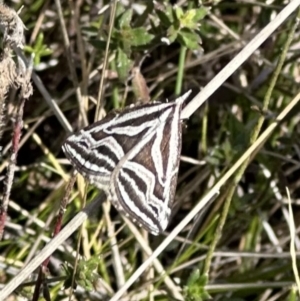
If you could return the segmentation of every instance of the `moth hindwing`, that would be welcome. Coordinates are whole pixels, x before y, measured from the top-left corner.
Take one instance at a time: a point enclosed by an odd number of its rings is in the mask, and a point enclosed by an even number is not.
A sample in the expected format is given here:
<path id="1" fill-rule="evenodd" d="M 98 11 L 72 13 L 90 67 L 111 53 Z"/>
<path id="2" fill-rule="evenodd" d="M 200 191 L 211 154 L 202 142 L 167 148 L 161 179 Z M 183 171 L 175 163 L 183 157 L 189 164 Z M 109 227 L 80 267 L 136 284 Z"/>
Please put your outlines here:
<path id="1" fill-rule="evenodd" d="M 63 149 L 67 157 L 78 172 L 82 174 L 86 179 L 100 189 L 103 189 L 116 208 L 144 228 L 156 235 L 167 227 L 175 194 L 181 147 L 181 123 L 180 116 L 182 105 L 188 95 L 187 93 L 173 102 L 165 103 L 150 103 L 126 108 L 120 112 L 111 112 L 103 119 L 91 125 L 68 137 L 63 145 Z"/>

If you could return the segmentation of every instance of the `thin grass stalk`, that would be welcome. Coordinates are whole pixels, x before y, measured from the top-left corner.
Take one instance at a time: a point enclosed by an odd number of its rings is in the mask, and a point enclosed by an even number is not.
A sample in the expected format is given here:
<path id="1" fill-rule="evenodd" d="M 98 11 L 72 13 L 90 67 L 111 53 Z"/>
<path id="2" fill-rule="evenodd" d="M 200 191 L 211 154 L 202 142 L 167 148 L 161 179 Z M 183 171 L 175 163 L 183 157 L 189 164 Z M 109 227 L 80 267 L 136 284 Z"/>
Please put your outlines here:
<path id="1" fill-rule="evenodd" d="M 20 102 L 17 113 L 15 117 L 14 128 L 12 140 L 12 150 L 11 155 L 9 160 L 9 164 L 7 169 L 7 173 L 5 177 L 5 182 L 3 195 L 1 207 L 0 211 L 1 221 L 0 236 L 0 240 L 2 239 L 6 218 L 9 199 L 13 182 L 16 165 L 17 156 L 19 148 L 19 143 L 21 135 L 23 114 L 25 102 L 24 97 Z"/>
<path id="2" fill-rule="evenodd" d="M 78 234 L 77 244 L 76 251 L 76 257 L 74 263 L 73 273 L 71 282 L 71 286 L 69 294 L 69 301 L 73 300 L 72 299 L 74 289 L 76 286 L 75 287 L 76 274 L 78 266 L 79 261 L 80 247 L 82 239 L 82 232 L 84 227 L 84 223 L 81 224 L 80 230 Z M 85 189 L 83 197 L 82 207 L 84 208 L 86 204 L 87 194 L 87 190 L 88 186 L 86 185 L 85 184 Z M 77 175 L 77 172 L 76 173 Z"/>
<path id="3" fill-rule="evenodd" d="M 202 120 L 201 133 L 201 150 L 203 155 L 206 155 L 207 153 L 207 142 L 208 120 L 209 106 L 207 102 L 204 105 L 204 112 Z"/>
<path id="4" fill-rule="evenodd" d="M 184 73 L 185 67 L 186 58 L 187 48 L 186 46 L 181 46 L 180 49 L 179 60 L 177 77 L 176 80 L 175 95 L 178 96 L 182 93 L 182 86 Z M 191 1 L 188 6 L 189 9 L 191 9 L 193 5 Z"/>
<path id="5" fill-rule="evenodd" d="M 227 194 L 224 205 L 216 231 L 214 237 L 207 254 L 204 265 L 203 274 L 208 274 L 210 269 L 213 253 L 220 238 L 224 227 L 229 210 L 232 198 L 237 186 L 241 179 L 252 157 L 249 157 L 241 166 L 237 171 L 231 182 L 228 187 Z M 293 25 L 288 33 L 286 41 L 271 79 L 269 87 L 265 95 L 263 102 L 262 108 L 262 112 L 267 112 L 272 93 L 283 66 L 290 46 L 292 41 L 299 22 L 296 20 L 300 18 L 300 9 L 299 9 Z M 256 141 L 258 137 L 265 118 L 264 114 L 261 114 L 258 120 L 256 125 L 250 134 L 249 147 Z"/>
<path id="6" fill-rule="evenodd" d="M 182 90 L 183 77 L 184 73 L 186 56 L 187 48 L 188 47 L 182 46 L 181 46 L 180 50 L 178 67 L 178 71 L 176 80 L 175 95 L 178 96 L 181 94 Z"/>
<path id="7" fill-rule="evenodd" d="M 288 202 L 289 218 L 289 222 L 290 238 L 291 236 L 290 243 L 290 254 L 292 262 L 292 267 L 296 284 L 295 286 L 297 287 L 298 291 L 298 296 L 300 296 L 300 281 L 299 272 L 297 264 L 297 259 L 296 255 L 295 244 L 296 230 L 294 216 L 291 201 L 289 190 L 290 189 L 286 188 Z"/>
<path id="8" fill-rule="evenodd" d="M 82 122 L 85 127 L 88 123 L 86 112 L 83 105 L 82 99 L 82 95 L 77 75 L 75 69 L 74 56 L 71 48 L 70 41 L 68 36 L 65 22 L 62 9 L 61 2 L 60 0 L 55 0 L 55 4 L 56 6 L 62 32 L 63 39 L 66 53 L 67 60 L 70 72 L 71 79 L 76 92 L 76 96 L 78 103 L 81 119 L 82 117 Z"/>
<path id="9" fill-rule="evenodd" d="M 106 70 L 108 63 L 108 56 L 111 38 L 114 25 L 115 15 L 116 17 L 117 0 L 113 0 L 111 4 L 111 12 L 110 17 L 109 30 L 106 45 L 105 54 L 102 71 L 102 74 L 99 85 L 99 89 L 97 103 L 96 110 L 94 118 L 94 121 L 98 121 L 100 116 L 100 114 L 101 100 L 103 96 L 103 92 L 104 82 Z"/>
<path id="10" fill-rule="evenodd" d="M 112 93 L 111 97 L 114 109 L 119 109 L 121 105 L 123 107 L 125 103 L 125 98 L 123 103 L 120 103 L 119 92 L 119 87 L 117 85 L 113 84 L 112 89 Z M 111 70 L 112 70 L 116 72 L 117 68 L 116 66 L 116 62 L 117 61 L 113 60 L 110 62 Z M 101 118 L 100 117 L 99 113 L 97 118 Z"/>
<path id="11" fill-rule="evenodd" d="M 12 53 L 12 42 L 17 44 L 21 39 L 23 35 L 23 31 L 16 36 L 16 29 L 23 28 L 23 23 L 19 24 L 20 20 L 16 12 L 5 5 L 0 0 L 0 28 L 3 33 L 3 37 L 2 48 L 0 52 L 0 140 L 3 132 L 3 128 L 5 125 L 5 118 L 6 100 L 7 94 L 10 88 L 13 84 L 15 80 L 16 76 L 16 67 L 15 62 L 11 59 Z M 9 32 L 9 30 L 13 31 L 15 32 Z M 1 143 L 0 145 L 0 152 L 1 150 Z M 17 39 L 13 40 L 13 37 Z"/>
<path id="12" fill-rule="evenodd" d="M 74 1 L 68 1 L 70 7 L 70 11 L 73 12 L 73 19 L 76 29 L 76 43 L 80 58 L 82 75 L 82 83 L 79 83 L 79 87 L 81 87 L 82 95 L 82 104 L 84 111 L 88 112 L 88 77 L 89 73 L 87 71 L 87 59 L 85 56 L 86 50 L 85 41 L 82 35 L 82 33 L 79 21 L 80 21 L 80 11 L 82 8 L 84 1 L 80 0 L 75 3 L 72 2 Z"/>

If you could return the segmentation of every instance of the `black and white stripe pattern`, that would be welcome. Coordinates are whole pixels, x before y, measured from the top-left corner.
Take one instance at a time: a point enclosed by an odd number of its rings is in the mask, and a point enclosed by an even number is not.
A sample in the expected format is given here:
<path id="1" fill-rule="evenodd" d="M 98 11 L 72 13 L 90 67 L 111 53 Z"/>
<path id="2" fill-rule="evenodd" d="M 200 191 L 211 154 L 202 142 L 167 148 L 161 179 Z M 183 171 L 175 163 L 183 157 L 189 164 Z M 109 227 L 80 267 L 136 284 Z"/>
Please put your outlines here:
<path id="1" fill-rule="evenodd" d="M 125 108 L 122 112 L 114 111 L 108 114 L 104 119 L 89 126 L 70 136 L 63 145 L 63 149 L 67 157 L 78 171 L 88 180 L 97 187 L 104 190 L 116 208 L 141 226 L 156 235 L 167 227 L 175 194 L 181 146 L 181 124 L 180 115 L 183 102 L 187 98 L 188 93 L 169 103 L 151 103 Z"/>

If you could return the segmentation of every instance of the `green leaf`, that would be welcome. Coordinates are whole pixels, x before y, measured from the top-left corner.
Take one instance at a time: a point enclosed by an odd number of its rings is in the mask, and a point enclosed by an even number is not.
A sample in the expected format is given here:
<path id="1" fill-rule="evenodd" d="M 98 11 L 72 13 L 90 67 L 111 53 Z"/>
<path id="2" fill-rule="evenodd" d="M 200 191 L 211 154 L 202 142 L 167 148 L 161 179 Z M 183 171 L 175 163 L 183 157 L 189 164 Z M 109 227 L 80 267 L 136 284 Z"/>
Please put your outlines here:
<path id="1" fill-rule="evenodd" d="M 181 7 L 175 7 L 174 12 L 174 14 L 178 21 L 180 21 L 184 15 L 184 13 Z"/>
<path id="2" fill-rule="evenodd" d="M 156 9 L 156 12 L 160 20 L 165 27 L 168 27 L 172 25 L 174 21 L 173 10 L 171 6 L 167 6 L 166 9 Z"/>
<path id="3" fill-rule="evenodd" d="M 93 285 L 95 281 L 99 278 L 99 275 L 97 271 L 99 260 L 98 256 L 94 256 L 87 260 L 81 259 L 83 260 L 79 260 L 75 275 L 75 280 L 73 288 L 75 289 L 77 285 L 78 284 L 79 284 L 89 291 L 94 290 L 94 286 Z M 63 267 L 66 273 L 66 278 L 64 284 L 65 288 L 69 288 L 71 285 L 74 272 L 74 267 L 68 264 L 64 264 Z"/>
<path id="4" fill-rule="evenodd" d="M 37 37 L 34 47 L 34 48 L 36 51 L 40 50 L 43 46 L 44 38 L 44 34 L 41 32 Z"/>
<path id="5" fill-rule="evenodd" d="M 125 7 L 119 3 L 118 2 L 116 12 L 116 16 L 117 24 L 119 24 L 118 21 L 122 15 L 125 11 Z"/>
<path id="6" fill-rule="evenodd" d="M 35 66 L 40 64 L 41 58 L 44 56 L 48 56 L 54 52 L 44 44 L 44 37 L 43 33 L 40 33 L 37 37 L 37 38 L 34 45 L 31 47 L 28 46 L 24 48 L 27 52 L 35 54 L 34 55 L 34 64 Z"/>
<path id="7" fill-rule="evenodd" d="M 93 36 L 97 36 L 98 32 L 99 32 L 99 28 L 95 25 L 95 27 L 93 23 L 91 23 L 91 26 L 82 26 L 81 29 L 86 35 Z"/>
<path id="8" fill-rule="evenodd" d="M 25 51 L 30 53 L 34 53 L 34 48 L 30 46 L 26 45 L 25 44 L 24 49 Z"/>
<path id="9" fill-rule="evenodd" d="M 132 9 L 129 9 L 125 11 L 120 17 L 118 23 L 120 29 L 126 28 L 130 28 L 131 27 L 132 13 L 133 15 Z"/>
<path id="10" fill-rule="evenodd" d="M 200 46 L 201 40 L 200 36 L 194 32 L 191 31 L 187 29 L 182 29 L 178 34 L 178 38 L 181 43 L 182 44 L 188 48 L 192 50 L 197 50 L 201 48 Z"/>
<path id="11" fill-rule="evenodd" d="M 194 9 L 195 10 L 195 14 L 193 18 L 194 21 L 197 22 L 198 22 L 204 18 L 208 13 L 209 9 L 204 7 L 200 7 L 202 8 Z"/>
<path id="12" fill-rule="evenodd" d="M 97 49 L 101 50 L 105 50 L 106 48 L 107 41 L 96 39 L 91 39 L 90 38 L 89 43 L 92 45 Z M 112 50 L 116 50 L 117 48 L 117 44 L 111 41 L 110 45 L 110 49 Z"/>
<path id="13" fill-rule="evenodd" d="M 163 25 L 166 27 L 168 27 L 172 24 L 171 20 L 170 20 L 165 12 L 160 10 L 157 10 L 156 12 L 158 17 Z"/>
<path id="14" fill-rule="evenodd" d="M 132 63 L 132 62 L 124 51 L 120 48 L 117 49 L 116 62 L 116 67 L 119 78 L 121 81 L 125 81 L 128 76 L 129 70 L 131 69 Z"/>
<path id="15" fill-rule="evenodd" d="M 202 9 L 191 9 L 186 12 L 187 13 L 182 14 L 179 20 L 181 29 L 182 28 L 197 29 L 201 26 L 197 23 L 207 14 L 207 11 L 205 9 L 201 8 Z"/>
<path id="16" fill-rule="evenodd" d="M 178 35 L 178 29 L 176 28 L 172 25 L 173 26 L 170 26 L 167 32 L 167 36 L 170 42 L 171 43 L 172 43 L 177 39 Z"/>
<path id="17" fill-rule="evenodd" d="M 126 53 L 129 58 L 131 54 L 132 40 L 132 29 L 128 28 L 126 29 L 124 28 L 118 32 L 116 36 L 118 41 L 119 41 L 119 47 L 117 48 L 122 48 L 125 53 Z"/>
<path id="18" fill-rule="evenodd" d="M 140 46 L 149 44 L 154 37 L 155 36 L 149 33 L 148 33 L 147 29 L 143 27 L 139 27 L 141 28 L 135 28 L 131 30 L 131 45 L 136 46 Z"/>
<path id="19" fill-rule="evenodd" d="M 195 21 L 194 19 L 196 15 L 196 11 L 195 9 L 191 9 L 184 14 L 180 20 L 181 27 L 189 28 L 192 29 L 196 29 L 198 26 L 196 19 Z"/>
<path id="20" fill-rule="evenodd" d="M 90 270 L 94 270 L 98 267 L 99 263 L 99 258 L 96 256 L 92 257 L 91 257 L 88 262 L 88 267 Z"/>

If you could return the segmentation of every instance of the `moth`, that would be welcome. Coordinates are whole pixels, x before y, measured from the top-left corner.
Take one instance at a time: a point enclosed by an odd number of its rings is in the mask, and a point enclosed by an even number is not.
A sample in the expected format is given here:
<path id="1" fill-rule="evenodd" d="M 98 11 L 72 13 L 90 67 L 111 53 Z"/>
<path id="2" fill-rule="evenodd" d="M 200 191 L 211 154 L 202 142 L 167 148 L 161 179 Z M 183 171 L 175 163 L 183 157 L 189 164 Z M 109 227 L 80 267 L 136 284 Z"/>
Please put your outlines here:
<path id="1" fill-rule="evenodd" d="M 113 111 L 107 114 L 105 118 L 86 127 L 68 137 L 62 147 L 65 154 L 77 171 L 87 180 L 106 193 L 108 197 L 119 212 L 124 214 L 137 224 L 155 235 L 165 230 L 169 222 L 176 189 L 181 148 L 182 124 L 180 117 L 183 103 L 188 96 L 189 92 L 173 101 L 165 103 L 156 102 L 126 107 L 121 111 Z"/>

